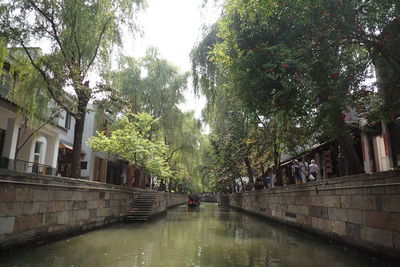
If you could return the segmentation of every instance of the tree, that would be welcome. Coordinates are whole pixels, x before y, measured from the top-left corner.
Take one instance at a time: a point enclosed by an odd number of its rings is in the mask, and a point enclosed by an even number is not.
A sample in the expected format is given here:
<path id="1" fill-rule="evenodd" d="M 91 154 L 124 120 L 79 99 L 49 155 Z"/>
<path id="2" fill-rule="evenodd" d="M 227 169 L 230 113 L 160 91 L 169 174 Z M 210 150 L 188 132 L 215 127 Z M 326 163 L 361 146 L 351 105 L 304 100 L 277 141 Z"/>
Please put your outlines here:
<path id="1" fill-rule="evenodd" d="M 213 190 L 210 186 L 210 182 L 214 179 L 213 174 L 211 170 L 212 162 L 210 154 L 211 152 L 211 148 L 208 136 L 206 135 L 202 135 L 200 139 L 200 145 L 197 153 L 198 157 L 196 160 L 196 171 L 198 176 L 200 180 L 200 188 L 201 188 L 203 192 L 209 192 Z"/>
<path id="2" fill-rule="evenodd" d="M 169 178 L 172 176 L 172 172 L 169 167 L 166 160 L 166 153 L 168 148 L 162 140 L 154 140 L 152 129 L 157 122 L 150 114 L 144 113 L 132 114 L 134 113 L 127 113 L 122 118 L 118 119 L 114 127 L 109 136 L 108 136 L 103 132 L 97 132 L 97 136 L 92 137 L 88 142 L 89 146 L 94 150 L 118 155 L 130 163 L 136 165 L 142 166 L 151 174 L 161 178 Z"/>
<path id="3" fill-rule="evenodd" d="M 399 89 L 400 79 L 400 13 L 400 7 L 399 2 L 395 0 L 381 1 L 353 1 L 339 1 L 335 4 L 324 1 L 318 1 L 317 4 L 320 13 L 319 20 L 330 21 L 330 24 L 337 29 L 336 40 L 342 44 L 348 46 L 362 47 L 367 51 L 376 71 L 378 86 L 383 101 L 382 110 L 383 117 L 387 118 L 399 113 L 398 100 L 400 97 Z"/>
<path id="4" fill-rule="evenodd" d="M 362 1 L 296 0 L 280 1 L 276 0 L 256 1 L 231 0 L 226 2 L 220 19 L 208 31 L 192 53 L 192 58 L 195 87 L 206 95 L 209 102 L 206 112 L 214 118 L 218 118 L 218 108 L 215 104 L 221 96 L 235 96 L 241 103 L 241 110 L 252 114 L 261 125 L 247 135 L 247 140 L 255 147 L 265 146 L 264 158 L 255 148 L 255 165 L 260 160 L 270 162 L 277 168 L 281 152 L 297 152 L 298 148 L 311 141 L 334 138 L 338 141 L 347 164 L 349 174 L 360 173 L 364 171 L 351 141 L 351 129 L 344 121 L 344 113 L 350 108 L 363 109 L 369 112 L 375 109 L 377 102 L 373 87 L 364 84 L 371 76 L 372 63 L 377 70 L 378 84 L 383 101 L 382 109 L 384 117 L 392 117 L 398 113 L 399 102 L 398 98 L 400 41 L 399 28 L 399 1 Z M 228 152 L 230 148 L 224 149 L 223 134 L 218 138 L 213 137 L 215 150 Z M 223 168 L 222 158 L 216 158 L 214 162 Z M 279 169 L 275 169 L 276 174 L 279 182 Z M 364 108 L 359 106 L 363 104 L 369 104 Z"/>
<path id="5" fill-rule="evenodd" d="M 108 87 L 98 85 L 90 85 L 88 75 L 96 69 L 101 72 L 107 63 L 114 45 L 119 45 L 121 40 L 121 25 L 128 25 L 132 30 L 136 30 L 133 18 L 134 14 L 143 7 L 143 0 L 111 0 L 99 1 L 91 0 L 87 1 L 71 0 L 58 1 L 54 0 L 20 0 L 9 2 L 3 5 L 1 10 L 5 10 L 1 15 L 1 33 L 7 37 L 11 44 L 21 45 L 27 55 L 32 65 L 40 74 L 52 99 L 62 108 L 72 115 L 75 119 L 74 139 L 72 159 L 72 177 L 80 177 L 80 165 L 82 138 L 88 102 L 101 92 Z M 35 40 L 49 43 L 50 52 L 43 55 L 34 55 L 28 46 Z M 65 92 L 68 88 L 72 89 L 70 93 Z"/>
<path id="6" fill-rule="evenodd" d="M 187 186 L 194 185 L 193 188 L 199 188 L 200 181 L 198 167 L 199 161 L 198 152 L 200 147 L 201 133 L 201 125 L 200 121 L 194 118 L 193 112 L 183 112 L 178 108 L 184 99 L 183 93 L 186 88 L 187 84 L 188 73 L 181 73 L 177 67 L 161 57 L 157 49 L 151 48 L 146 51 L 146 55 L 139 59 L 128 57 L 121 57 L 118 69 L 107 74 L 107 78 L 112 86 L 118 93 L 122 101 L 122 110 L 131 110 L 134 112 L 146 112 L 154 116 L 159 122 L 153 130 L 155 135 L 163 139 L 169 149 L 167 153 L 167 160 L 170 167 L 176 175 L 170 177 L 168 182 L 169 190 L 175 190 L 183 184 Z"/>
<path id="7" fill-rule="evenodd" d="M 291 115 L 296 113 L 305 114 L 297 111 L 291 113 L 279 108 L 273 103 L 277 102 L 281 106 L 285 105 L 283 95 L 278 99 L 265 97 L 253 92 L 258 89 L 250 87 L 257 82 L 258 74 L 251 77 L 238 77 L 227 70 L 226 62 L 217 60 L 218 56 L 214 51 L 222 41 L 220 33 L 220 24 L 212 26 L 210 30 L 192 52 L 192 58 L 195 88 L 205 94 L 208 100 L 205 114 L 206 120 L 217 137 L 213 137 L 216 154 L 221 156 L 220 151 L 225 151 L 223 144 L 225 139 L 235 135 L 237 139 L 236 146 L 231 144 L 225 147 L 228 153 L 233 148 L 237 150 L 232 153 L 242 157 L 248 177 L 252 180 L 254 166 L 258 165 L 263 175 L 266 167 L 274 166 L 274 172 L 277 178 L 277 183 L 281 185 L 279 166 L 280 156 L 282 152 L 294 151 L 294 147 L 302 146 L 311 132 L 308 118 Z M 241 172 L 226 167 L 239 168 L 241 164 L 235 163 L 231 153 L 226 159 L 228 165 L 224 166 L 223 161 L 215 159 L 216 164 L 228 173 L 232 174 Z M 236 87 L 240 83 L 248 87 L 239 92 Z M 250 67 L 244 64 L 243 68 L 247 71 Z M 287 95 L 293 95 L 290 91 Z M 241 66 L 236 66 L 237 70 Z"/>
<path id="8" fill-rule="evenodd" d="M 361 47 L 350 47 L 339 41 L 341 34 L 336 34 L 336 15 L 324 17 L 320 22 L 320 7 L 308 1 L 236 1 L 228 2 L 214 34 L 216 42 L 208 47 L 207 58 L 211 65 L 223 78 L 219 79 L 230 92 L 236 95 L 248 109 L 268 121 L 273 122 L 277 117 L 282 124 L 311 129 L 315 126 L 320 126 L 320 130 L 337 139 L 343 149 L 345 157 L 350 164 L 350 173 L 362 173 L 362 166 L 348 137 L 348 132 L 337 129 L 346 129 L 342 116 L 346 109 L 352 104 L 353 92 L 358 90 L 360 83 L 365 77 L 365 72 L 368 66 L 368 55 Z M 274 124 L 276 128 L 274 132 L 281 137 L 274 140 L 288 140 L 287 128 Z M 329 0 L 320 2 L 328 5 Z"/>

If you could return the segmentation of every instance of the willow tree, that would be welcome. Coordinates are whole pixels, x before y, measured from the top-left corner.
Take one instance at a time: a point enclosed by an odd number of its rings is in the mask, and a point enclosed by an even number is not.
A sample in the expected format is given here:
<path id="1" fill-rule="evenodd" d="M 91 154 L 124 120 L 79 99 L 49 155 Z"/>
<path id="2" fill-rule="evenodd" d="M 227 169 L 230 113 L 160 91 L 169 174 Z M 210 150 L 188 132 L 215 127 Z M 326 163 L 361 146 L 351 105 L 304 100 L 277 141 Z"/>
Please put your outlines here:
<path id="1" fill-rule="evenodd" d="M 1 23 L 1 32 L 5 35 L 12 45 L 18 45 L 23 48 L 33 67 L 39 72 L 47 90 L 52 99 L 62 108 L 72 115 L 75 119 L 74 139 L 71 169 L 72 177 L 80 177 L 80 169 L 82 138 L 88 102 L 107 87 L 89 82 L 89 73 L 100 72 L 107 64 L 113 49 L 117 45 L 121 44 L 121 36 L 122 26 L 126 25 L 134 32 L 136 29 L 134 16 L 143 6 L 143 0 L 106 0 L 102 1 L 92 0 L 85 1 L 75 0 L 17 0 L 8 2 L 2 6 Z M 43 47 L 44 55 L 33 54 L 29 47 L 38 43 Z M 70 88 L 70 94 L 65 90 Z"/>
<path id="2" fill-rule="evenodd" d="M 112 86 L 119 91 L 122 99 L 125 100 L 125 107 L 135 112 L 144 111 L 160 119 L 160 125 L 166 133 L 166 143 L 169 144 L 173 141 L 169 137 L 169 131 L 174 131 L 178 122 L 180 110 L 177 105 L 183 102 L 184 98 L 183 93 L 187 86 L 188 73 L 181 73 L 178 68 L 166 60 L 162 58 L 156 48 L 151 48 L 146 51 L 145 56 L 139 59 L 128 57 L 122 57 L 117 71 L 110 74 Z"/>
<path id="3" fill-rule="evenodd" d="M 175 132 L 169 131 L 170 134 L 169 139 L 174 141 L 170 142 L 170 147 L 174 150 L 170 151 L 169 158 L 169 163 L 174 167 L 182 170 L 182 174 L 187 173 L 187 175 L 181 175 L 181 181 L 190 180 L 190 183 L 194 185 L 197 188 L 201 188 L 204 179 L 202 169 L 203 167 L 201 155 L 203 142 L 204 142 L 202 131 L 202 123 L 194 116 L 194 112 L 189 112 L 181 113 L 179 121 L 175 126 L 176 127 Z"/>
<path id="4" fill-rule="evenodd" d="M 187 87 L 187 83 L 188 73 L 180 72 L 178 68 L 166 60 L 161 57 L 157 49 L 153 48 L 149 48 L 144 56 L 138 59 L 130 57 L 121 57 L 117 70 L 109 73 L 106 76 L 112 86 L 116 89 L 122 100 L 122 110 L 131 110 L 134 112 L 146 112 L 152 115 L 160 121 L 154 131 L 154 135 L 162 137 L 165 143 L 169 148 L 167 152 L 167 160 L 171 169 L 175 171 L 175 175 L 168 180 L 170 190 L 178 184 L 188 180 L 189 177 L 196 181 L 197 171 L 197 154 L 199 147 L 199 142 L 201 135 L 201 122 L 194 118 L 193 112 L 182 112 L 178 106 L 184 101 L 184 91 Z"/>

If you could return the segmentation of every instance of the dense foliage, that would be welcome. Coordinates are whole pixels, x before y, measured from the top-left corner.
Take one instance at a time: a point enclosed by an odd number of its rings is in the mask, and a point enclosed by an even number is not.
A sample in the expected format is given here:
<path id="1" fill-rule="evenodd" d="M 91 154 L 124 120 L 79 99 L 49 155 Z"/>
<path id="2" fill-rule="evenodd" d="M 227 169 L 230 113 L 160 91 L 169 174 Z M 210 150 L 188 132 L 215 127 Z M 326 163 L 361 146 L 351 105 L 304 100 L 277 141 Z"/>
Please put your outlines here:
<path id="1" fill-rule="evenodd" d="M 159 121 L 152 128 L 152 134 L 165 144 L 167 148 L 164 158 L 174 175 L 167 177 L 169 191 L 184 187 L 193 191 L 205 190 L 207 183 L 205 168 L 201 155 L 206 141 L 202 133 L 202 125 L 200 121 L 194 118 L 194 112 L 182 112 L 178 106 L 184 101 L 184 92 L 187 87 L 188 73 L 181 73 L 178 68 L 166 60 L 160 57 L 158 50 L 151 47 L 142 58 L 121 57 L 117 69 L 106 74 L 105 78 L 114 90 L 114 97 L 118 99 L 120 112 L 148 113 Z M 113 102 L 111 108 L 115 108 L 115 102 Z"/>
<path id="2" fill-rule="evenodd" d="M 51 98 L 62 108 L 72 115 L 76 120 L 72 164 L 72 177 L 80 177 L 80 161 L 83 129 L 88 102 L 98 93 L 107 88 L 100 84 L 90 83 L 88 75 L 97 69 L 99 73 L 106 67 L 114 46 L 121 44 L 121 25 L 128 25 L 131 29 L 135 30 L 134 16 L 143 6 L 143 0 L 115 0 L 95 1 L 65 0 L 61 1 L 51 0 L 19 0 L 15 1 L 2 1 L 0 8 L 0 32 L 7 40 L 10 45 L 17 46 L 24 50 L 32 65 L 40 75 Z M 38 42 L 48 44 L 46 53 L 40 53 L 35 49 L 30 49 Z M 67 88 L 72 89 L 70 94 L 66 92 Z"/>
<path id="3" fill-rule="evenodd" d="M 145 169 L 152 175 L 162 178 L 169 178 L 172 176 L 172 172 L 167 164 L 166 155 L 168 148 L 163 141 L 155 139 L 151 131 L 157 122 L 152 116 L 146 113 L 139 113 L 135 114 L 131 113 L 127 113 L 121 118 L 117 120 L 109 136 L 108 136 L 103 132 L 97 132 L 96 136 L 92 137 L 88 142 L 89 146 L 96 151 L 100 151 L 118 155 L 125 160 L 136 166 L 141 166 Z"/>
<path id="4" fill-rule="evenodd" d="M 14 47 L 25 55 L 23 65 L 14 63 L 13 67 L 24 67 L 31 72 L 19 71 L 19 76 L 33 75 L 36 80 L 35 84 L 29 84 L 35 79 L 20 79 L 28 86 L 17 86 L 13 93 L 14 100 L 19 99 L 21 104 L 26 100 L 34 100 L 27 91 L 37 90 L 39 95 L 47 97 L 41 103 L 48 103 L 50 97 L 60 107 L 75 117 L 74 141 L 72 167 L 72 176 L 80 177 L 80 155 L 82 140 L 82 135 L 88 103 L 92 102 L 99 109 L 115 118 L 123 116 L 124 120 L 145 112 L 159 121 L 152 125 L 151 136 L 157 139 L 158 145 L 164 144 L 154 162 L 150 162 L 148 156 L 145 162 L 137 160 L 137 165 L 156 176 L 168 178 L 169 189 L 173 190 L 182 184 L 198 191 L 203 185 L 207 184 L 204 164 L 200 155 L 206 141 L 202 134 L 200 121 L 194 118 L 194 113 L 183 113 L 178 106 L 184 99 L 183 93 L 187 86 L 188 73 L 180 73 L 177 67 L 162 59 L 156 49 L 150 48 L 144 57 L 139 59 L 121 56 L 117 69 L 111 72 L 111 58 L 117 58 L 113 48 L 121 44 L 122 27 L 128 26 L 132 34 L 136 32 L 135 16 L 144 6 L 144 1 L 138 0 L 77 1 L 73 0 L 58 1 L 48 0 L 38 1 L 23 0 L 2 2 L 0 10 L 2 23 L 0 29 L 5 41 L 3 46 Z M 107 147 L 96 142 L 95 149 L 126 155 L 125 146 Z M 119 122 L 115 134 L 120 134 L 124 131 L 132 131 L 132 125 L 124 125 Z M 37 117 L 45 108 L 37 109 L 39 101 L 30 101 L 37 112 L 29 112 L 30 116 Z M 38 42 L 46 43 L 43 50 L 30 48 Z M 154 152 L 153 147 L 145 142 L 146 153 Z M 144 154 L 133 147 L 130 156 Z M 98 133 L 98 140 L 107 140 L 105 133 Z M 123 143 L 121 138 L 135 138 L 127 135 L 118 135 L 119 143 Z M 90 81 L 92 76 L 100 76 L 101 80 L 96 82 Z M 28 13 L 32 20 L 26 20 Z M 128 161 L 132 162 L 132 158 L 126 157 Z M 167 171 L 161 171 L 165 167 Z"/>
<path id="5" fill-rule="evenodd" d="M 98 102 L 98 106 L 114 116 L 117 122 L 109 136 L 103 132 L 92 138 L 89 144 L 96 150 L 116 154 L 154 175 L 166 179 L 170 191 L 183 186 L 192 190 L 207 190 L 211 184 L 219 185 L 221 190 L 246 177 L 251 184 L 256 176 L 273 172 L 281 185 L 279 162 L 283 154 L 295 154 L 312 144 L 335 139 L 340 146 L 350 174 L 363 173 L 363 167 L 351 141 L 351 133 L 358 125 L 345 123 L 346 112 L 356 111 L 358 117 L 389 122 L 400 115 L 400 5 L 398 0 L 377 1 L 357 0 L 261 0 L 226 0 L 219 20 L 207 30 L 191 54 L 195 91 L 206 96 L 208 102 L 203 114 L 204 122 L 210 126 L 211 133 L 207 136 L 202 133 L 203 122 L 194 118 L 193 112 L 182 112 L 179 106 L 183 101 L 189 75 L 161 57 L 156 48 L 150 48 L 142 58 L 120 57 L 116 69 L 111 68 L 110 59 L 114 54 L 114 47 L 121 45 L 121 30 L 124 25 L 136 33 L 135 15 L 144 7 L 144 0 L 61 0 L 17 0 L 0 3 L 0 73 L 10 46 L 16 46 L 15 55 L 24 53 L 25 57 L 15 56 L 16 64 L 10 70 L 15 85 L 10 95 L 17 104 L 24 106 L 31 123 L 47 111 L 42 106 L 51 98 L 60 107 L 72 115 L 76 122 L 72 165 L 74 177 L 79 177 L 82 135 L 88 103 L 100 96 L 107 99 Z M 32 48 L 38 42 L 49 44 L 44 51 Z M 94 73 L 99 74 L 101 81 L 96 83 L 90 81 L 89 76 Z"/>
<path id="6" fill-rule="evenodd" d="M 344 122 L 344 114 L 350 109 L 356 109 L 361 116 L 372 116 L 372 111 L 378 118 L 389 119 L 399 112 L 399 78 L 400 26 L 398 1 L 336 1 L 320 0 L 316 1 L 240 0 L 226 1 L 221 17 L 206 33 L 202 41 L 197 45 L 192 54 L 194 81 L 198 89 L 206 95 L 210 103 L 218 106 L 227 96 L 238 100 L 239 113 L 257 117 L 252 126 L 265 133 L 255 139 L 265 141 L 273 152 L 268 156 L 276 167 L 282 152 L 296 151 L 296 147 L 334 137 L 339 143 L 351 174 L 362 172 L 363 168 L 351 142 L 350 129 Z M 233 171 L 224 167 L 232 160 L 230 156 L 226 158 L 220 157 L 213 162 L 219 167 L 217 173 L 220 177 L 231 175 Z M 226 136 L 241 136 L 240 130 L 224 127 L 228 133 L 219 134 L 218 125 L 211 125 L 218 141 Z M 378 98 L 368 97 L 375 94 L 376 87 L 369 81 L 373 70 L 377 70 L 379 91 L 383 104 L 379 107 Z M 217 154 L 230 153 L 231 146 L 224 148 L 219 141 L 214 150 Z M 261 155 L 250 156 L 252 162 L 258 162 Z M 210 114 L 214 120 L 218 120 L 218 113 Z M 279 169 L 275 170 L 279 181 Z M 247 128 L 245 124 L 239 123 L 242 128 Z"/>

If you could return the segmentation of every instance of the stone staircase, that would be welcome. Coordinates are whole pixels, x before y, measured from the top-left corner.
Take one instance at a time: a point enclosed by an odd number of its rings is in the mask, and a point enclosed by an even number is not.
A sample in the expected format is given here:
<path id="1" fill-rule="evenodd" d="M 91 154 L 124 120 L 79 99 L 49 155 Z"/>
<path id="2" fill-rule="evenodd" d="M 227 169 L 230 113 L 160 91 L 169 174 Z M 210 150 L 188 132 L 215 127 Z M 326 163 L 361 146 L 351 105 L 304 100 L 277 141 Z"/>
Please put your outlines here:
<path id="1" fill-rule="evenodd" d="M 157 193 L 155 192 L 150 191 L 148 192 L 142 192 L 132 205 L 128 215 L 125 218 L 126 221 L 147 221 L 150 217 L 153 205 L 156 198 Z"/>

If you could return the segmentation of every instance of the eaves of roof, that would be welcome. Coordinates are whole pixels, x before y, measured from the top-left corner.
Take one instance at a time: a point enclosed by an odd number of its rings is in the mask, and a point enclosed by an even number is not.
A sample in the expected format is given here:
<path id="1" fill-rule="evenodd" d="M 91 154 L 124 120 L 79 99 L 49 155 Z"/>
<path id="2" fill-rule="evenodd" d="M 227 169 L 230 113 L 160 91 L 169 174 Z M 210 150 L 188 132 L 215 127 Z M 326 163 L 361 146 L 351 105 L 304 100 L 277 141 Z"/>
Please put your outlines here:
<path id="1" fill-rule="evenodd" d="M 10 110 L 15 111 L 18 107 L 18 105 L 12 101 L 10 100 L 6 97 L 0 94 L 0 101 L 6 104 Z"/>

